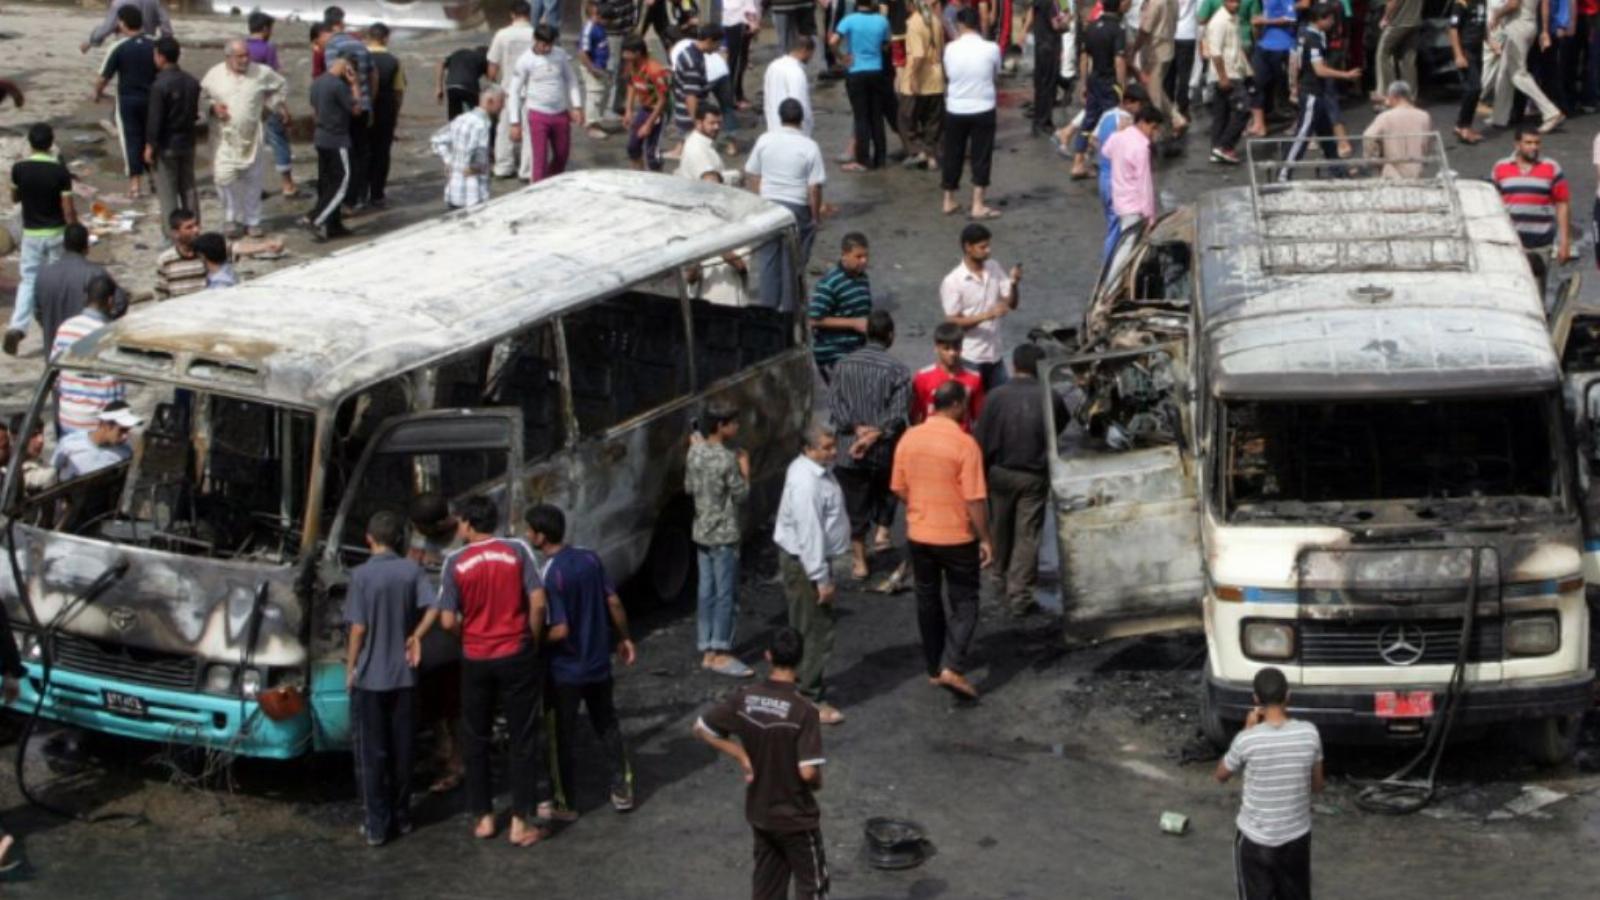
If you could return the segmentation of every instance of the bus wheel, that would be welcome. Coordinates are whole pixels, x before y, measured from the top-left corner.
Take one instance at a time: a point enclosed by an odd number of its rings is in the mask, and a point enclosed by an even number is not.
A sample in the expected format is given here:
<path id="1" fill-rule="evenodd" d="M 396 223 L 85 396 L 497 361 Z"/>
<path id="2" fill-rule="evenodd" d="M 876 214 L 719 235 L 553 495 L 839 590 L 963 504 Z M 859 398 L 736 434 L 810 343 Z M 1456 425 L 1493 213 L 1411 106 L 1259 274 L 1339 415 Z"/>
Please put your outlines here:
<path id="1" fill-rule="evenodd" d="M 1569 760 L 1575 752 L 1582 726 L 1582 714 L 1564 716 L 1554 716 L 1529 721 L 1522 724 L 1520 736 L 1524 753 L 1536 764 L 1549 767 L 1557 766 Z"/>
<path id="2" fill-rule="evenodd" d="M 689 535 L 693 512 L 684 504 L 674 503 L 659 519 L 651 542 L 642 576 L 643 585 L 655 601 L 666 604 L 672 604 L 691 599 L 697 585 L 697 567 L 695 550 Z"/>

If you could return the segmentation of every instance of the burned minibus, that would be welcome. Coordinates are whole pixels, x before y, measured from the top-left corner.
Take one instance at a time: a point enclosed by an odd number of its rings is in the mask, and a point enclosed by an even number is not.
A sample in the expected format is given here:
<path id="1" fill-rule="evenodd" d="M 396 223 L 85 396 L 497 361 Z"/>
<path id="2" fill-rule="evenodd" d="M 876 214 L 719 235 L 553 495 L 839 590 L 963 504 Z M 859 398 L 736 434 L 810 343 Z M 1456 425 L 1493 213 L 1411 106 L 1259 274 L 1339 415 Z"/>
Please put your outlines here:
<path id="1" fill-rule="evenodd" d="M 512 534 L 527 504 L 555 502 L 570 514 L 570 541 L 599 551 L 612 575 L 674 600 L 692 589 L 694 564 L 682 478 L 689 433 L 701 405 L 722 401 L 739 407 L 757 483 L 780 477 L 811 414 L 811 367 L 805 322 L 762 302 L 754 259 L 798 252 L 793 216 L 754 195 L 714 184 L 640 173 L 575 173 L 246 283 L 140 309 L 74 345 L 48 368 L 33 398 L 30 421 L 49 422 L 61 374 L 113 376 L 147 424 L 134 434 L 132 460 L 30 495 L 12 464 L 4 489 L 6 560 L 0 590 L 28 666 L 20 705 L 53 720 L 130 737 L 278 759 L 347 745 L 349 727 L 344 685 L 342 603 L 350 571 L 367 557 L 363 529 L 376 510 L 405 512 L 418 494 L 494 497 Z"/>
<path id="2" fill-rule="evenodd" d="M 1352 740 L 1422 737 L 1448 700 L 1461 730 L 1515 729 L 1532 757 L 1550 763 L 1570 756 L 1592 692 L 1578 467 L 1563 404 L 1563 375 L 1530 266 L 1493 185 L 1456 180 L 1436 148 L 1418 178 L 1283 181 L 1252 157 L 1251 186 L 1217 191 L 1125 237 L 1106 266 L 1081 328 L 1049 367 L 1051 383 L 1074 399 L 1073 420 L 1052 449 L 1051 469 L 1068 633 L 1089 638 L 1202 625 L 1207 643 L 1201 723 L 1211 740 L 1223 744 L 1251 710 L 1253 674 L 1269 664 L 1288 674 L 1293 712 Z"/>

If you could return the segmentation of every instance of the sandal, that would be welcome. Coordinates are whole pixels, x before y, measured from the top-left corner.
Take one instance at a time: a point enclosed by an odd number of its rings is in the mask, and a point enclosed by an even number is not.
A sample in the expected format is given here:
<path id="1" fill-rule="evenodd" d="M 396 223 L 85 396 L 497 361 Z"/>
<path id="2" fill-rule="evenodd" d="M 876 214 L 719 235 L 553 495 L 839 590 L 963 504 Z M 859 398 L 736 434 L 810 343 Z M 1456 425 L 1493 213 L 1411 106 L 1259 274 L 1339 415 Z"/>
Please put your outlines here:
<path id="1" fill-rule="evenodd" d="M 990 208 L 980 211 L 976 211 L 969 213 L 969 220 L 974 221 L 991 220 L 1000 218 L 1003 213 L 999 210 Z"/>
<path id="2" fill-rule="evenodd" d="M 860 172 L 864 172 L 868 171 L 868 167 L 856 162 L 852 161 L 842 165 L 840 170 L 853 173 Z"/>

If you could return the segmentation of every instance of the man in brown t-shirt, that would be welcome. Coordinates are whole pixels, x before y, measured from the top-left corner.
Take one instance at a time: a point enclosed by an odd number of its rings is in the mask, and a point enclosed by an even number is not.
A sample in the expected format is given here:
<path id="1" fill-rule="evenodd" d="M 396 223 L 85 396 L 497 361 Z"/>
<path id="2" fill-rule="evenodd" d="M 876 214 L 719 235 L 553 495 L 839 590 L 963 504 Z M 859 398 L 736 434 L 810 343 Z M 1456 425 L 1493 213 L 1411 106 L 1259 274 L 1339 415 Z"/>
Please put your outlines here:
<path id="1" fill-rule="evenodd" d="M 803 639 L 796 629 L 785 627 L 776 631 L 765 655 L 772 669 L 766 681 L 739 688 L 705 712 L 694 726 L 695 735 L 739 763 L 747 786 L 745 815 L 754 832 L 755 860 L 752 889 L 753 900 L 781 900 L 788 897 L 789 883 L 794 882 L 796 900 L 819 900 L 827 895 L 829 885 L 820 826 L 820 811 L 813 793 L 821 788 L 823 757 L 818 709 L 796 687 L 796 669 L 803 657 Z"/>

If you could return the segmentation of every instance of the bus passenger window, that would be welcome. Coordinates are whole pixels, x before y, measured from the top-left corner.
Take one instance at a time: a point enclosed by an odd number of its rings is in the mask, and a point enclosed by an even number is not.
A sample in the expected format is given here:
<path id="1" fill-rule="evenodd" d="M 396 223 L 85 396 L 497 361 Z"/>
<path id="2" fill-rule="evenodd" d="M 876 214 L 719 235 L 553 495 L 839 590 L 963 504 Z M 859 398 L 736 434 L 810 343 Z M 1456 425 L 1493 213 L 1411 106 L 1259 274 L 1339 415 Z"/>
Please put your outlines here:
<path id="1" fill-rule="evenodd" d="M 566 316 L 564 326 L 574 411 L 582 435 L 597 434 L 689 394 L 689 353 L 684 334 L 683 319 L 677 297 L 631 291 Z"/>
<path id="2" fill-rule="evenodd" d="M 516 406 L 523 414 L 523 452 L 527 461 L 540 460 L 562 447 L 566 439 L 565 422 L 561 407 L 561 390 L 554 327 L 545 322 L 496 346 L 492 373 L 483 394 L 484 404 L 490 406 Z"/>
<path id="3" fill-rule="evenodd" d="M 735 375 L 794 346 L 795 328 L 793 315 L 762 306 L 732 306 L 698 299 L 691 302 L 697 375 L 702 388 L 715 382 Z"/>

